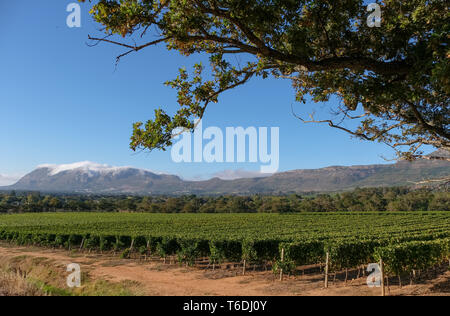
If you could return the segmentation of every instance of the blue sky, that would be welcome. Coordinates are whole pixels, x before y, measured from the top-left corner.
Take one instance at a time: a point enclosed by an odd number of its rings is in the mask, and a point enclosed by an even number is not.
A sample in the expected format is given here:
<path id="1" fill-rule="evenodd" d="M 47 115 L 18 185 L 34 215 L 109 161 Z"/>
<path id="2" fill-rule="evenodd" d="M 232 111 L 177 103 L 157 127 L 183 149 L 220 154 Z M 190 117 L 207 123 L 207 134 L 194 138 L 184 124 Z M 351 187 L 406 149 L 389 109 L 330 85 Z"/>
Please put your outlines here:
<path id="1" fill-rule="evenodd" d="M 163 45 L 124 57 L 116 70 L 115 57 L 124 51 L 120 47 L 104 44 L 92 48 L 86 45 L 88 35 L 100 35 L 99 27 L 87 13 L 88 4 L 82 5 L 82 28 L 70 28 L 66 27 L 66 6 L 73 1 L 52 0 L 40 1 L 15 0 L 0 2 L 0 34 L 2 38 L 0 65 L 0 175 L 17 177 L 31 171 L 39 164 L 63 164 L 81 161 L 89 161 L 117 166 L 131 166 L 180 175 L 186 178 L 204 178 L 226 170 L 259 170 L 260 163 L 205 163 L 179 164 L 172 162 L 170 152 L 134 153 L 128 148 L 133 123 L 151 118 L 155 108 L 162 106 L 172 113 L 176 108 L 176 92 L 162 83 L 177 76 L 178 67 L 191 65 L 198 61 L 205 60 L 204 56 L 182 57 L 176 51 L 168 52 Z M 346 133 L 318 125 L 304 125 L 291 115 L 291 105 L 294 101 L 294 94 L 289 81 L 256 79 L 246 85 L 223 95 L 219 103 L 210 107 L 203 123 L 204 127 L 217 126 L 224 129 L 228 126 L 280 127 L 280 171 L 304 168 L 317 168 L 333 165 L 344 165 L 385 163 L 381 156 L 392 156 L 392 152 L 382 145 L 351 139 Z M 319 115 L 328 113 L 328 106 L 311 104 L 299 108 L 303 114 L 314 108 Z"/>

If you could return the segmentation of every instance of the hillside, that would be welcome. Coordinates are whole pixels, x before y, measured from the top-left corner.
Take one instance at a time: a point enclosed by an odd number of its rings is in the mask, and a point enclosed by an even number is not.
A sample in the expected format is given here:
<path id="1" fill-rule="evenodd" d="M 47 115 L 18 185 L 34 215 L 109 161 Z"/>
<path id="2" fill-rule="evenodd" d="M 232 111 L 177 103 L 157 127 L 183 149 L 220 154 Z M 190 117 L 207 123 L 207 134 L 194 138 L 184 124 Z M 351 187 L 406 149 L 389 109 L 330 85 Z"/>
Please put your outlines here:
<path id="1" fill-rule="evenodd" d="M 0 188 L 2 190 L 90 193 L 119 194 L 121 193 L 146 194 L 236 194 L 310 192 L 325 192 L 349 190 L 358 187 L 369 187 L 411 185 L 422 180 L 441 178 L 450 176 L 450 162 L 442 161 L 419 160 L 414 162 L 408 162 L 404 161 L 393 164 L 356 166 L 336 166 L 319 169 L 294 170 L 275 174 L 269 177 L 259 178 L 248 178 L 233 180 L 223 180 L 216 178 L 205 181 L 185 181 L 176 176 L 170 175 L 158 174 L 145 170 L 126 167 L 112 167 L 90 163 L 80 163 L 71 165 L 41 166 L 21 179 L 14 185 Z"/>

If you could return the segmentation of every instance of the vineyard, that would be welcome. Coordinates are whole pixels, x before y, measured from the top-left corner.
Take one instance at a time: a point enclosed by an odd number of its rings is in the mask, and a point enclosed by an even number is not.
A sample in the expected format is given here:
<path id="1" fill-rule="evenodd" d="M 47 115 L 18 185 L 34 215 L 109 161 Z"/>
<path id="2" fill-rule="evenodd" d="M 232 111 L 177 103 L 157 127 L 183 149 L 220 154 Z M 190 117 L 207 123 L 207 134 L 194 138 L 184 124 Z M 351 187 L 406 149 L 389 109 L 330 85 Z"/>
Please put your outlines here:
<path id="1" fill-rule="evenodd" d="M 159 214 L 83 213 L 57 213 L 6 215 L 0 215 L 0 240 L 11 242 L 21 245 L 33 245 L 83 250 L 121 252 L 125 257 L 133 253 L 161 258 L 176 257 L 180 263 L 191 265 L 201 258 L 207 258 L 212 266 L 227 262 L 267 265 L 287 273 L 294 272 L 297 267 L 324 263 L 328 254 L 331 272 L 356 268 L 383 259 L 388 275 L 402 275 L 431 268 L 450 259 L 450 214 L 446 212 L 385 213 L 309 213 L 282 215 L 278 214 Z"/>

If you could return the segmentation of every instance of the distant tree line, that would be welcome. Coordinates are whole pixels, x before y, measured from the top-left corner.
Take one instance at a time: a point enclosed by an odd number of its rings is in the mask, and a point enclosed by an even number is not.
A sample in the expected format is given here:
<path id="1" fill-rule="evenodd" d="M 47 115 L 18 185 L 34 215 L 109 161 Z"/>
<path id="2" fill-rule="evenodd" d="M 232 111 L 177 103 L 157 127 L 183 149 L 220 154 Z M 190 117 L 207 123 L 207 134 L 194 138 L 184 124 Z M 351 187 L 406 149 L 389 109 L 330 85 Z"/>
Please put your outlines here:
<path id="1" fill-rule="evenodd" d="M 276 213 L 303 212 L 322 212 L 345 211 L 356 212 L 387 211 L 391 212 L 402 211 L 450 211 L 450 190 L 438 191 L 427 189 L 414 189 L 402 187 L 395 187 L 391 188 L 369 188 L 357 189 L 353 191 L 331 194 L 303 195 L 293 194 L 285 196 L 266 196 L 262 195 L 202 197 L 193 195 L 177 196 L 129 196 L 125 195 L 115 196 L 89 195 L 44 195 L 38 192 L 23 193 L 13 192 L 0 192 L 0 213 L 49 212 L 66 211 L 132 212 L 161 213 Z"/>

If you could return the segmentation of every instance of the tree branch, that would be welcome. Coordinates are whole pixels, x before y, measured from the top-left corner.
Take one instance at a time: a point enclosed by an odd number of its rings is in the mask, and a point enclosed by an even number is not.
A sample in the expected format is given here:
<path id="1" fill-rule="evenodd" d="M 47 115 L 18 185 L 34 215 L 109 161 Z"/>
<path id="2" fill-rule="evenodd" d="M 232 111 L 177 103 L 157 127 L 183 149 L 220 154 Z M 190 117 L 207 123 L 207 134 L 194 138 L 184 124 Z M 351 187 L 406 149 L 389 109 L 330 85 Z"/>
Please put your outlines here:
<path id="1" fill-rule="evenodd" d="M 134 45 L 134 46 L 119 42 L 107 39 L 107 37 L 103 38 L 98 38 L 92 37 L 88 34 L 88 39 L 93 41 L 97 41 L 97 43 L 101 42 L 105 42 L 116 45 L 124 47 L 131 49 L 130 50 L 120 55 L 116 58 L 116 65 L 120 60 L 121 58 L 131 53 L 140 51 L 141 50 L 147 47 L 156 45 L 169 39 L 168 37 L 161 38 L 157 40 L 149 42 L 145 44 L 138 46 Z"/>
<path id="2" fill-rule="evenodd" d="M 413 112 L 415 117 L 424 129 L 432 133 L 446 138 L 450 141 L 450 133 L 444 129 L 436 126 L 431 125 L 425 121 L 425 120 L 422 116 L 417 107 L 414 103 L 407 101 L 406 101 L 409 106 Z"/>

